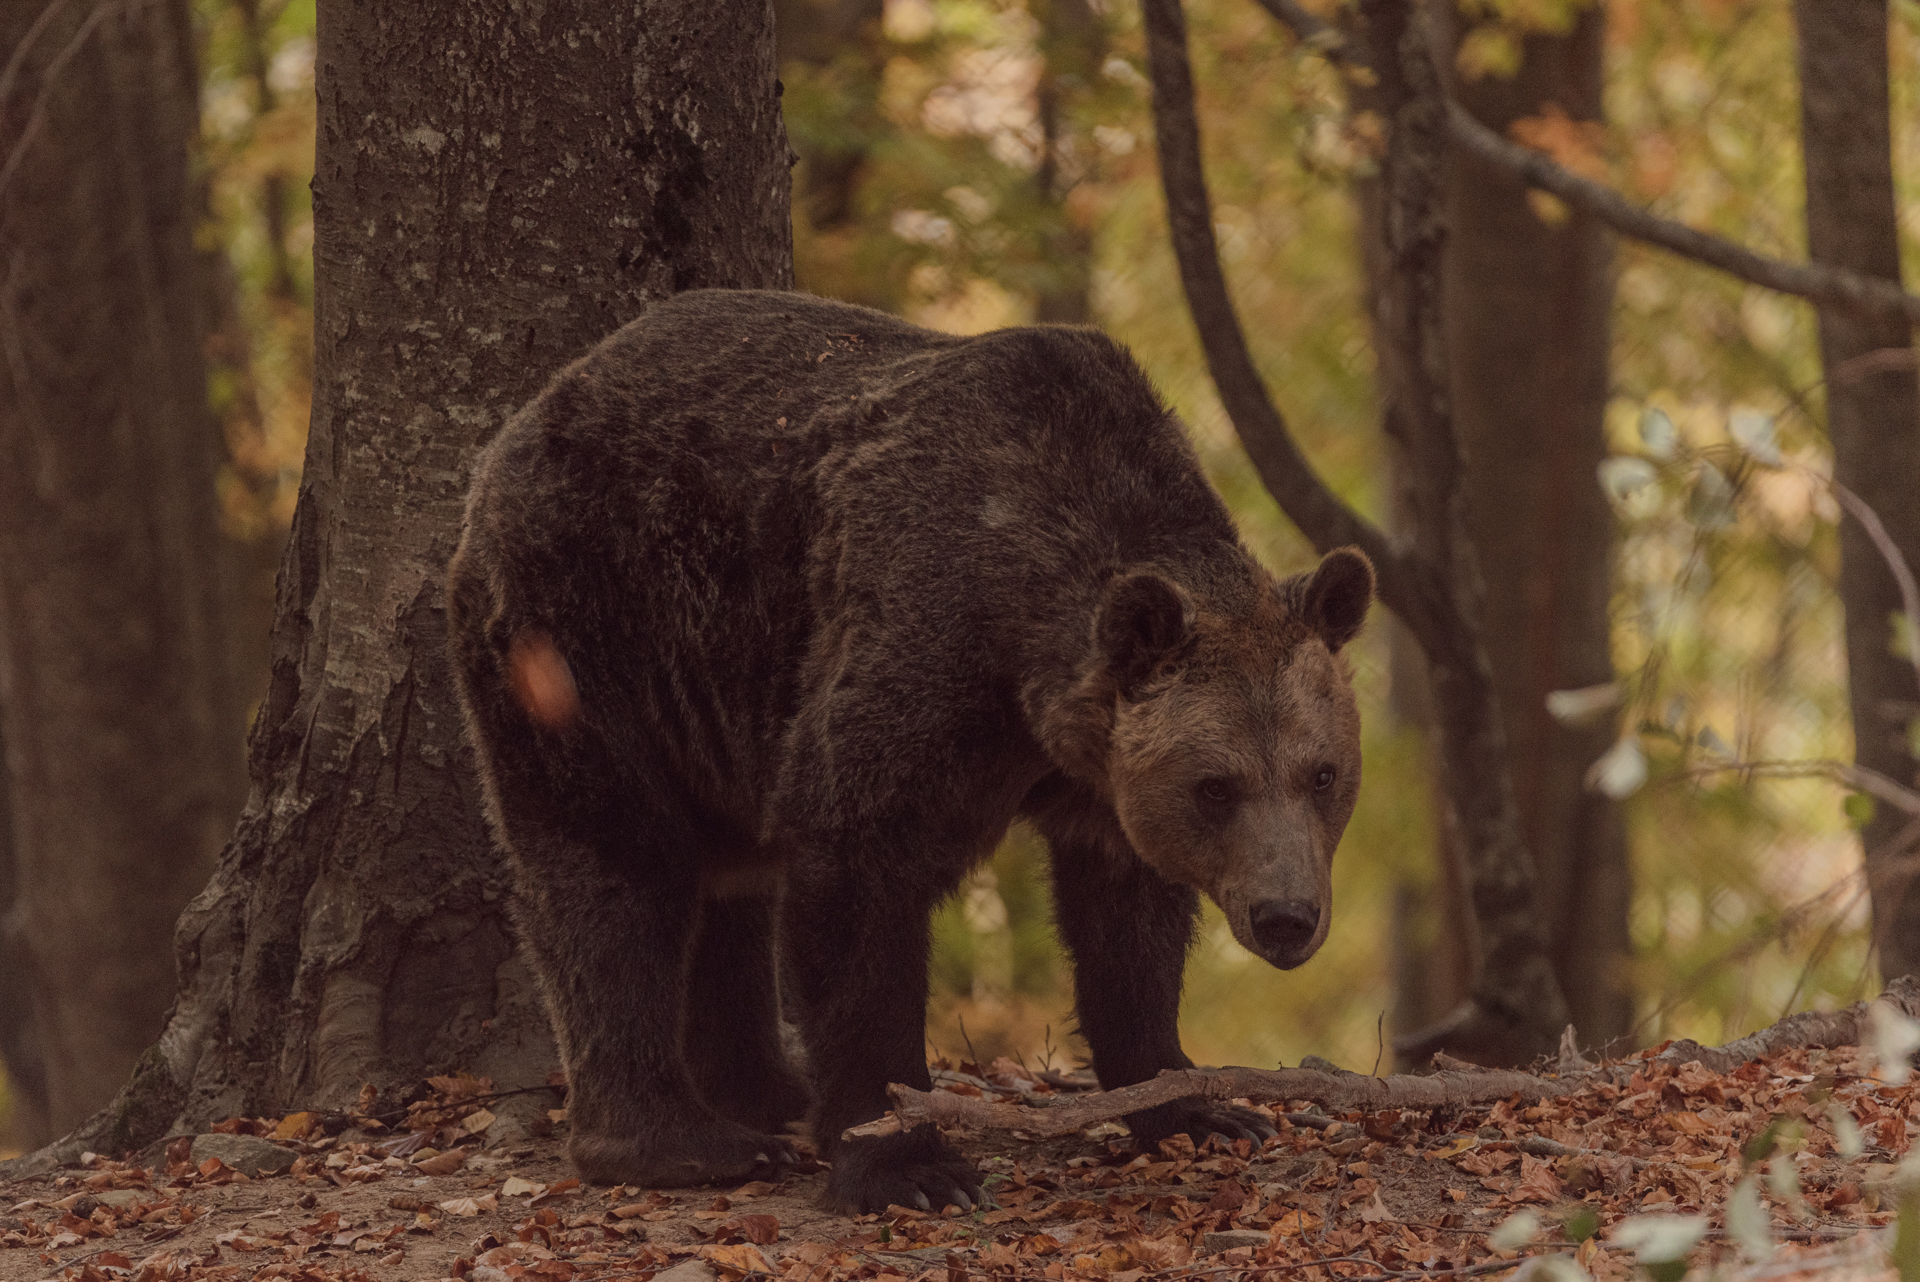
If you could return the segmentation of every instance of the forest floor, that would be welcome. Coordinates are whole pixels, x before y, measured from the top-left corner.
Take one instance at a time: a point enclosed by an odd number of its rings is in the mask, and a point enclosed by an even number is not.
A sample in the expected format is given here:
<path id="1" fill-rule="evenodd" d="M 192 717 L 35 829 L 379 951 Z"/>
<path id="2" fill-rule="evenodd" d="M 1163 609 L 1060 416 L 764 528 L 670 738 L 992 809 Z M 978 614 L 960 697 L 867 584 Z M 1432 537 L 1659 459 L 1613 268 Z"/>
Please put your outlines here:
<path id="1" fill-rule="evenodd" d="M 823 1171 L 727 1188 L 649 1190 L 582 1186 L 564 1156 L 565 1124 L 506 1125 L 487 1106 L 506 1107 L 475 1078 L 447 1078 L 390 1131 L 371 1124 L 329 1134 L 325 1116 L 229 1120 L 213 1135 L 178 1138 L 125 1162 L 105 1158 L 0 1185 L 0 1280 L 7 1282 L 217 1282 L 252 1278 L 315 1282 L 464 1278 L 471 1282 L 854 1282 L 1143 1282 L 1496 1277 L 1522 1267 L 1539 1276 L 1625 1278 L 1641 1272 L 1630 1242 L 1654 1215 L 1698 1216 L 1682 1259 L 1750 1277 L 1898 1277 L 1890 1260 L 1896 1169 L 1920 1120 L 1920 1083 L 1878 1083 L 1859 1049 L 1791 1050 L 1718 1075 L 1697 1064 L 1628 1060 L 1629 1076 L 1534 1105 L 1507 1100 L 1479 1109 L 1318 1116 L 1303 1105 L 1272 1109 L 1281 1132 L 1263 1146 L 1172 1143 L 1142 1154 L 1114 1123 L 1044 1142 L 996 1132 L 952 1135 L 983 1172 L 997 1206 L 967 1214 L 905 1211 L 851 1218 L 822 1210 Z M 1032 1103 L 1054 1091 L 1004 1060 L 943 1075 L 950 1091 L 1018 1090 Z M 1743 1174 L 1765 1168 L 1756 1215 L 1728 1229 L 1726 1201 Z"/>

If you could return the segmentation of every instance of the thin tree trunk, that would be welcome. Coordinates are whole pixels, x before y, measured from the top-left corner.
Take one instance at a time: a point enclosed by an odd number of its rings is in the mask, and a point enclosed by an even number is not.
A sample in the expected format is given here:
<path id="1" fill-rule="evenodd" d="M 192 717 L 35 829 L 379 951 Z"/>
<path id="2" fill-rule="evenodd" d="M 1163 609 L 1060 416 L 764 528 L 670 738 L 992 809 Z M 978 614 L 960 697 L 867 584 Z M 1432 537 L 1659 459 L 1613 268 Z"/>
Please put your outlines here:
<path id="1" fill-rule="evenodd" d="M 1220 267 L 1200 156 L 1184 24 L 1178 0 L 1144 0 L 1155 117 L 1172 234 L 1187 295 L 1221 398 L 1264 483 L 1317 548 L 1356 544 L 1375 561 L 1382 598 L 1418 637 L 1428 659 L 1444 764 L 1443 782 L 1460 834 L 1482 951 L 1471 1000 L 1430 1042 L 1489 1061 L 1518 1062 L 1552 1049 L 1567 1015 L 1534 911 L 1533 872 L 1520 829 L 1490 667 L 1478 621 L 1484 589 L 1460 507 L 1461 460 L 1452 425 L 1440 304 L 1442 245 L 1440 183 L 1446 109 L 1424 31 L 1416 31 L 1407 0 L 1376 0 L 1361 7 L 1372 40 L 1390 137 L 1383 173 L 1390 271 L 1375 316 L 1392 438 L 1408 453 L 1420 486 L 1409 495 L 1414 545 L 1398 547 L 1329 491 L 1301 456 L 1252 364 Z"/>
<path id="2" fill-rule="evenodd" d="M 1448 154 L 1444 310 L 1451 396 L 1467 465 L 1463 485 L 1468 525 L 1487 584 L 1482 614 L 1525 842 L 1537 874 L 1537 906 L 1570 1015 L 1587 1045 L 1602 1044 L 1627 1032 L 1631 1007 L 1625 982 L 1630 891 L 1624 830 L 1614 803 L 1584 784 L 1586 771 L 1614 739 L 1610 723 L 1578 729 L 1557 723 L 1545 710 L 1548 693 L 1612 680 L 1609 619 L 1613 518 L 1595 476 L 1606 451 L 1604 424 L 1610 369 L 1611 245 L 1604 225 L 1584 212 L 1552 226 L 1535 214 L 1520 178 L 1455 147 Z M 1556 106 L 1576 122 L 1597 121 L 1601 113 L 1605 9 L 1583 8 L 1567 35 L 1529 35 L 1517 73 L 1457 84 L 1455 97 L 1475 117 L 1504 136 L 1512 122 Z"/>
<path id="3" fill-rule="evenodd" d="M 1794 0 L 1799 46 L 1809 252 L 1813 261 L 1899 282 L 1900 251 L 1890 137 L 1886 0 Z M 1911 320 L 1893 311 L 1880 314 L 1822 306 L 1818 320 L 1835 479 L 1858 496 L 1879 518 L 1909 567 L 1920 572 L 1920 396 L 1912 363 L 1863 363 L 1872 352 L 1911 348 Z M 1904 608 L 1893 572 L 1858 520 L 1841 525 L 1841 581 L 1856 762 L 1907 785 L 1918 782 L 1907 727 L 1920 711 L 1913 667 L 1893 649 L 1890 619 Z M 1908 817 L 1883 806 L 1862 833 L 1871 887 L 1875 937 L 1883 975 L 1920 974 L 1920 888 L 1910 873 L 1892 874 L 1884 866 L 1898 854 L 1893 841 Z"/>
<path id="4" fill-rule="evenodd" d="M 161 1026 L 176 983 L 166 948 L 177 913 L 202 883 L 242 801 L 241 724 L 224 643 L 214 482 L 220 446 L 207 399 L 188 148 L 196 129 L 198 97 L 186 0 L 133 0 L 84 5 L 0 6 L 0 51 L 10 79 L 0 110 L 0 596 L 0 705 L 8 747 L 18 899 L 13 916 L 31 987 L 46 1084 L 48 1122 L 57 1134 L 110 1100 Z"/>
<path id="5" fill-rule="evenodd" d="M 1092 229 L 1067 201 L 1086 164 L 1088 140 L 1075 136 L 1068 123 L 1068 108 L 1076 97 L 1083 96 L 1098 74 L 1106 46 L 1100 17 L 1086 0 L 1044 0 L 1040 5 L 1042 70 L 1037 90 L 1039 123 L 1041 127 L 1041 160 L 1034 179 L 1042 211 L 1039 281 L 1035 294 L 1035 320 L 1042 323 L 1087 324 L 1091 320 Z"/>
<path id="6" fill-rule="evenodd" d="M 658 298 L 687 287 L 788 287 L 791 277 L 787 144 L 780 116 L 768 0 L 660 0 L 617 9 L 583 3 L 400 8 L 370 0 L 321 0 L 318 31 L 319 140 L 316 173 L 316 397 L 300 501 L 279 582 L 272 684 L 249 743 L 254 795 L 207 888 L 180 920 L 181 993 L 167 1031 L 115 1105 L 67 1142 L 112 1152 L 225 1115 L 352 1101 L 364 1082 L 391 1096 L 429 1072 L 465 1066 L 506 1086 L 540 1085 L 555 1062 L 547 1020 L 504 913 L 510 875 L 481 823 L 478 791 L 445 663 L 444 565 L 458 538 L 469 464 L 476 450 L 554 371 Z"/>
<path id="7" fill-rule="evenodd" d="M 1518 807 L 1486 626 L 1487 589 L 1468 522 L 1468 475 L 1452 397 L 1453 360 L 1446 327 L 1445 103 L 1424 10 L 1407 0 L 1362 0 L 1360 11 L 1374 55 L 1380 99 L 1389 133 L 1382 174 L 1387 269 L 1375 301 L 1374 325 L 1387 399 L 1386 428 L 1398 454 L 1413 546 L 1437 574 L 1460 623 L 1440 647 L 1424 636 L 1443 781 L 1458 834 L 1480 949 L 1471 1004 L 1406 1051 L 1418 1058 L 1443 1047 L 1481 1060 L 1514 1063 L 1542 1052 L 1566 1019 L 1566 1006 L 1546 951 L 1535 877 Z"/>

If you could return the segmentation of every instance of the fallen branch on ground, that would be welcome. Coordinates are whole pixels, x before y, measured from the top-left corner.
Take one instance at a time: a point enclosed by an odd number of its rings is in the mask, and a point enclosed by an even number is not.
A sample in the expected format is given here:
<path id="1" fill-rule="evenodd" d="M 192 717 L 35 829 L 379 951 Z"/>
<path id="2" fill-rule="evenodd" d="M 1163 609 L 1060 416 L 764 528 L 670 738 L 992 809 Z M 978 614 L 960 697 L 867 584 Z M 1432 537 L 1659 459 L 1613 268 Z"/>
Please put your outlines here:
<path id="1" fill-rule="evenodd" d="M 1490 1103 L 1509 1098 L 1534 1101 L 1577 1092 L 1601 1081 L 1623 1081 L 1649 1061 L 1635 1058 L 1564 1075 L 1449 1067 L 1433 1074 L 1380 1077 L 1303 1068 L 1268 1070 L 1240 1067 L 1167 1071 L 1152 1080 L 1039 1108 L 944 1092 L 924 1092 L 896 1083 L 887 1088 L 895 1108 L 881 1119 L 844 1131 L 844 1138 L 886 1135 L 925 1124 L 1028 1133 L 1042 1138 L 1067 1134 L 1155 1106 L 1182 1099 L 1247 1100 L 1264 1103 L 1307 1100 L 1333 1111 L 1427 1110 Z M 1868 1003 L 1860 1001 L 1840 1011 L 1795 1013 L 1770 1027 L 1713 1049 L 1688 1039 L 1673 1042 L 1652 1060 L 1677 1064 L 1698 1061 L 1719 1074 L 1746 1062 L 1791 1049 L 1858 1045 L 1866 1034 Z M 1910 1017 L 1920 1017 L 1920 980 L 1904 976 L 1890 983 L 1879 998 Z"/>

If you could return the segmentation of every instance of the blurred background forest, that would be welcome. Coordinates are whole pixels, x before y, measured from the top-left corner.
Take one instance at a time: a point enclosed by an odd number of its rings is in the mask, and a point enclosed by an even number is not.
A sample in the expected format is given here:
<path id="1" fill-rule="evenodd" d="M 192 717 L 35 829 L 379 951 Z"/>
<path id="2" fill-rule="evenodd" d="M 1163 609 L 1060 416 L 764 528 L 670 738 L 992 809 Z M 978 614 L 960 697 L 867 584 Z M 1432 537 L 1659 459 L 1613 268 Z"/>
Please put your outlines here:
<path id="1" fill-rule="evenodd" d="M 1858 832 L 1868 803 L 1825 778 L 1778 778 L 1716 767 L 1727 761 L 1851 760 L 1837 527 L 1814 308 L 1623 240 L 1613 247 L 1604 463 L 1585 477 L 1614 519 L 1604 639 L 1618 687 L 1561 714 L 1598 722 L 1631 873 L 1626 971 L 1592 981 L 1625 988 L 1627 1045 L 1684 1035 L 1715 1043 L 1799 1009 L 1846 1003 L 1877 987 Z M 786 122 L 795 148 L 795 252 L 798 286 L 960 333 L 1041 320 L 1097 324 L 1128 344 L 1191 427 L 1199 453 L 1261 559 L 1284 573 L 1306 566 L 1313 552 L 1263 489 L 1213 391 L 1168 241 L 1138 9 L 1102 0 L 779 0 Z M 1322 476 L 1359 511 L 1390 526 L 1394 493 L 1376 391 L 1358 191 L 1376 164 L 1378 121 L 1357 110 L 1339 72 L 1249 0 L 1192 0 L 1187 9 L 1221 254 L 1260 369 Z M 220 515 L 250 616 L 250 713 L 264 693 L 273 578 L 299 486 L 312 383 L 313 0 L 197 0 L 205 218 L 197 242 L 217 284 L 209 393 L 226 431 Z M 1669 216 L 1791 261 L 1807 256 L 1794 21 L 1788 0 L 1462 0 L 1453 71 L 1465 91 L 1523 76 L 1529 40 L 1589 32 L 1603 47 L 1602 126 L 1539 116 L 1557 158 Z M 1283 974 L 1243 952 L 1212 914 L 1190 966 L 1183 1027 L 1196 1061 L 1271 1066 L 1314 1053 L 1360 1071 L 1392 1063 L 1391 1037 L 1429 1023 L 1459 1000 L 1468 981 L 1416 673 L 1384 608 L 1351 654 L 1366 732 L 1363 799 L 1336 861 L 1334 929 L 1314 961 Z M 1019 830 L 939 917 L 929 1044 L 953 1058 L 1073 1061 L 1070 978 L 1049 926 L 1044 850 Z M 1892 31 L 1893 154 L 1906 259 L 1920 251 L 1920 4 L 1897 0 Z M 1568 218 L 1552 197 L 1534 196 L 1528 214 L 1550 229 Z"/>

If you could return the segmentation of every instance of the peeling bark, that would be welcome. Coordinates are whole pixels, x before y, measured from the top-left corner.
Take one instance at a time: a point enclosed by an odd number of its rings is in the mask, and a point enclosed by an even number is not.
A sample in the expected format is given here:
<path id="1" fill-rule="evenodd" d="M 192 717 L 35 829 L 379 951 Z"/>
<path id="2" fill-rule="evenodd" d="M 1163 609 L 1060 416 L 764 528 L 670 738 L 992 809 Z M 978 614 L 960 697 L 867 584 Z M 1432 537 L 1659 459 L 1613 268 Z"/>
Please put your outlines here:
<path id="1" fill-rule="evenodd" d="M 462 1066 L 508 1087 L 540 1084 L 555 1061 L 546 1019 L 506 913 L 509 873 L 481 824 L 478 789 L 444 658 L 444 565 L 458 538 L 469 465 L 477 448 L 556 370 L 659 297 L 690 287 L 790 287 L 789 152 L 780 116 L 768 0 L 524 6 L 499 0 L 447 8 L 396 8 L 363 0 L 322 0 L 318 26 L 319 137 L 315 183 L 316 387 L 305 474 L 278 586 L 271 686 L 248 745 L 253 795 L 209 885 L 182 916 L 176 938 L 182 981 L 172 1021 L 116 1104 L 38 1161 L 85 1144 L 111 1152 L 232 1114 L 345 1104 L 369 1081 L 390 1099 L 428 1073 Z"/>

